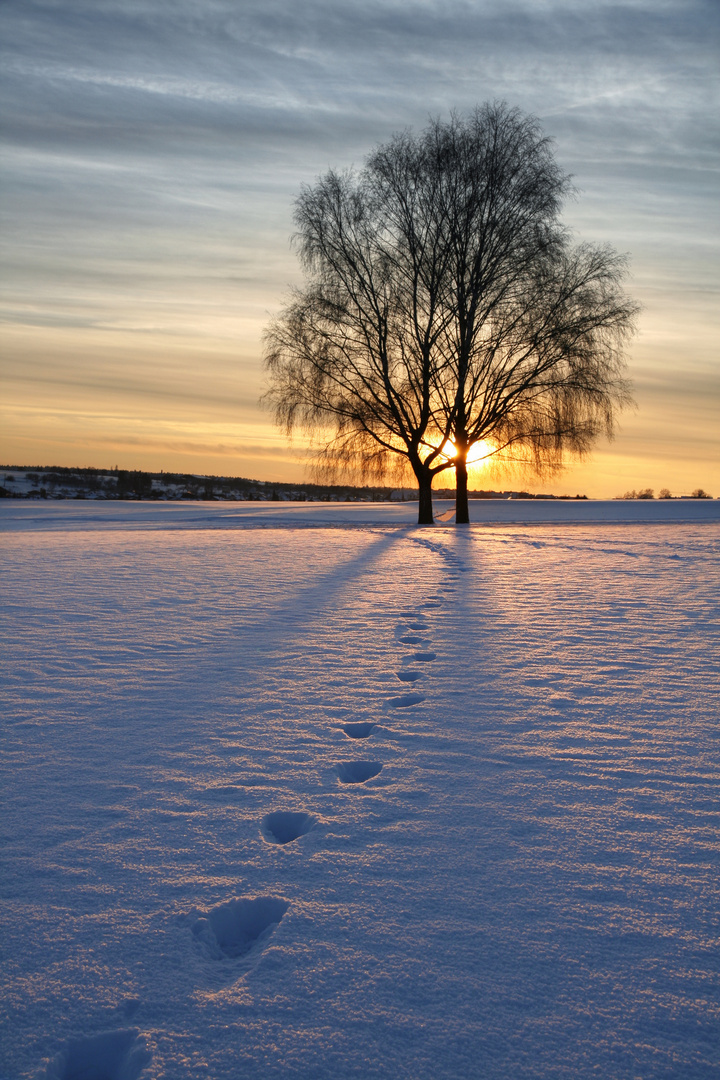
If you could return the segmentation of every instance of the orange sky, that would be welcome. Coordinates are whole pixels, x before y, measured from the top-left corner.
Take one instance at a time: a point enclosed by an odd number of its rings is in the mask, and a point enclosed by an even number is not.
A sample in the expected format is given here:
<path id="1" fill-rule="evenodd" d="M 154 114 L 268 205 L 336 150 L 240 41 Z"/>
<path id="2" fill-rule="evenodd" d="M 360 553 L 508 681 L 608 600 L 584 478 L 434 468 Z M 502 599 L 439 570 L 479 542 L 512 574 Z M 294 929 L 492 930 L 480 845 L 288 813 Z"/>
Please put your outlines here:
<path id="1" fill-rule="evenodd" d="M 708 137 L 710 87 L 719 82 L 706 25 L 681 4 L 599 3 L 587 21 L 568 20 L 563 3 L 520 3 L 503 15 L 483 1 L 471 12 L 458 2 L 384 6 L 359 26 L 350 6 L 336 5 L 332 21 L 320 1 L 287 10 L 288 23 L 265 21 L 261 4 L 211 8 L 198 22 L 183 1 L 172 24 L 159 29 L 151 0 L 132 8 L 109 2 L 78 29 L 64 26 L 61 2 L 53 18 L 25 17 L 19 0 L 4 4 L 7 127 L 3 154 L 5 246 L 0 333 L 0 462 L 9 465 L 94 465 L 298 480 L 305 476 L 301 442 L 290 447 L 262 409 L 261 331 L 300 275 L 290 244 L 293 196 L 329 166 L 359 165 L 373 145 L 405 126 L 423 127 L 428 117 L 500 97 L 538 115 L 581 194 L 564 215 L 581 240 L 609 243 L 632 256 L 628 290 L 644 307 L 628 356 L 639 409 L 623 415 L 617 439 L 553 480 L 521 481 L 530 490 L 609 497 L 646 486 L 685 494 L 699 486 L 720 496 L 716 189 L 717 154 Z M 494 486 L 497 480 L 474 469 L 474 486 Z"/>

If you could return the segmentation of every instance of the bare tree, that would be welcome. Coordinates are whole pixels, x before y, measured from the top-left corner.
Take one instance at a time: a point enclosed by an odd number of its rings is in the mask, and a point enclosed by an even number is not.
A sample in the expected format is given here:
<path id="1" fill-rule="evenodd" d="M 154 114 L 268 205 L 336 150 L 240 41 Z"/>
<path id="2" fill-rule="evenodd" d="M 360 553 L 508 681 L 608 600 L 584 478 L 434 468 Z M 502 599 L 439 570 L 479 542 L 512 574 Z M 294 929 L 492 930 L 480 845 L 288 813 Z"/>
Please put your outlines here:
<path id="1" fill-rule="evenodd" d="M 359 175 L 329 173 L 312 188 L 305 188 L 296 203 L 297 246 L 309 280 L 306 289 L 296 291 L 287 307 L 266 332 L 266 362 L 270 376 L 268 396 L 278 422 L 290 433 L 297 425 L 325 436 L 315 472 L 357 471 L 378 479 L 399 460 L 413 470 L 419 486 L 419 524 L 432 523 L 431 483 L 435 471 L 449 467 L 434 436 L 434 393 L 445 361 L 438 344 L 443 329 L 440 294 L 445 284 L 447 255 L 439 252 L 436 190 L 418 162 L 407 162 L 405 181 L 395 194 L 389 191 L 371 164 Z"/>
<path id="2" fill-rule="evenodd" d="M 467 521 L 467 458 L 474 445 L 481 442 L 489 458 L 547 473 L 561 467 L 567 453 L 584 455 L 600 431 L 612 432 L 615 410 L 629 400 L 622 349 L 636 309 L 620 290 L 625 262 L 609 248 L 573 247 L 558 217 L 570 183 L 554 161 L 550 145 L 535 120 L 502 104 L 483 106 L 466 119 L 432 122 L 420 136 L 403 133 L 372 153 L 360 175 L 330 173 L 300 195 L 296 208 L 299 252 L 309 279 L 268 331 L 266 355 L 276 419 L 290 432 L 296 424 L 328 432 L 320 458 L 326 469 L 357 468 L 381 473 L 395 456 L 411 466 L 420 487 L 419 523 L 432 522 L 431 488 L 434 475 L 455 467 L 458 522 Z"/>

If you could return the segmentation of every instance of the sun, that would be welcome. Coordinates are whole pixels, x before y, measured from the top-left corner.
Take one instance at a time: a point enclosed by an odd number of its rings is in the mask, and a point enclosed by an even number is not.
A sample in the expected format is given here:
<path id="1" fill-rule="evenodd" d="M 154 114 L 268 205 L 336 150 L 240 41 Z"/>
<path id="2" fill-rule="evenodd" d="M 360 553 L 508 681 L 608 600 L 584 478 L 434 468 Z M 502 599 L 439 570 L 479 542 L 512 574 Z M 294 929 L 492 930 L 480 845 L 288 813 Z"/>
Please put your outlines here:
<path id="1" fill-rule="evenodd" d="M 492 455 L 495 449 L 493 445 L 486 440 L 479 440 L 470 447 L 467 457 L 467 465 L 484 465 Z M 441 451 L 446 458 L 450 459 L 454 457 L 456 452 L 454 444 L 451 440 L 447 440 L 441 447 Z"/>
<path id="2" fill-rule="evenodd" d="M 487 461 L 492 455 L 495 449 L 493 445 L 486 440 L 480 440 L 473 444 L 468 453 L 467 460 L 468 464 L 481 464 Z"/>

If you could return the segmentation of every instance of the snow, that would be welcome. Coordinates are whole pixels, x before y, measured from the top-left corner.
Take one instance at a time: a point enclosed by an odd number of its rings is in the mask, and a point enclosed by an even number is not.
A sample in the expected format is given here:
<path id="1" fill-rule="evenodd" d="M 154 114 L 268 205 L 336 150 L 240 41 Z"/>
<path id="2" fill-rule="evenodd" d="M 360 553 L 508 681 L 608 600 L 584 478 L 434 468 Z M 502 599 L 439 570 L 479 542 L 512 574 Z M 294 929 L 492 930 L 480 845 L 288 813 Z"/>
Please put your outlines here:
<path id="1" fill-rule="evenodd" d="M 0 503 L 0 530 L 54 529 L 179 528 L 236 528 L 240 526 L 291 527 L 345 526 L 349 525 L 408 526 L 417 523 L 417 502 L 395 503 L 339 503 L 175 502 L 161 503 L 145 502 L 41 501 L 5 500 Z M 471 522 L 475 524 L 571 524 L 720 522 L 720 500 L 488 500 L 470 500 L 469 506 Z M 440 525 L 454 522 L 454 501 L 434 500 L 435 521 Z"/>
<path id="2" fill-rule="evenodd" d="M 2 638 L 3 659 L 0 1078 L 57 1080 L 431 1078 L 715 1078 L 720 1065 L 718 632 L 720 525 L 717 503 L 473 503 L 486 525 L 417 529 L 412 504 L 40 504 L 6 500 L 0 506 L 3 555 Z"/>

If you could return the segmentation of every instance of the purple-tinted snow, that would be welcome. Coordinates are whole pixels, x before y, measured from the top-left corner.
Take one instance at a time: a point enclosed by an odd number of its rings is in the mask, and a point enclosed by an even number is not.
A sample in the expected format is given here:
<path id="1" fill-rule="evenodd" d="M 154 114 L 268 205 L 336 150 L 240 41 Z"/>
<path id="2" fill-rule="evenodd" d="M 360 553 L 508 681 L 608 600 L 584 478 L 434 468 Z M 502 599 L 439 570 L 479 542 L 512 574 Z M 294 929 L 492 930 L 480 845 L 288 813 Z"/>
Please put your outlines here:
<path id="1" fill-rule="evenodd" d="M 229 521 L 222 505 L 193 508 L 102 506 L 0 507 L 3 552 L 2 962 L 0 976 L 0 1077 L 261 1080 L 363 1078 L 560 1078 L 716 1078 L 720 1059 L 720 954 L 719 523 L 715 522 L 545 523 L 419 530 L 397 518 L 403 506 L 350 529 L 325 506 L 293 528 L 277 506 Z"/>

